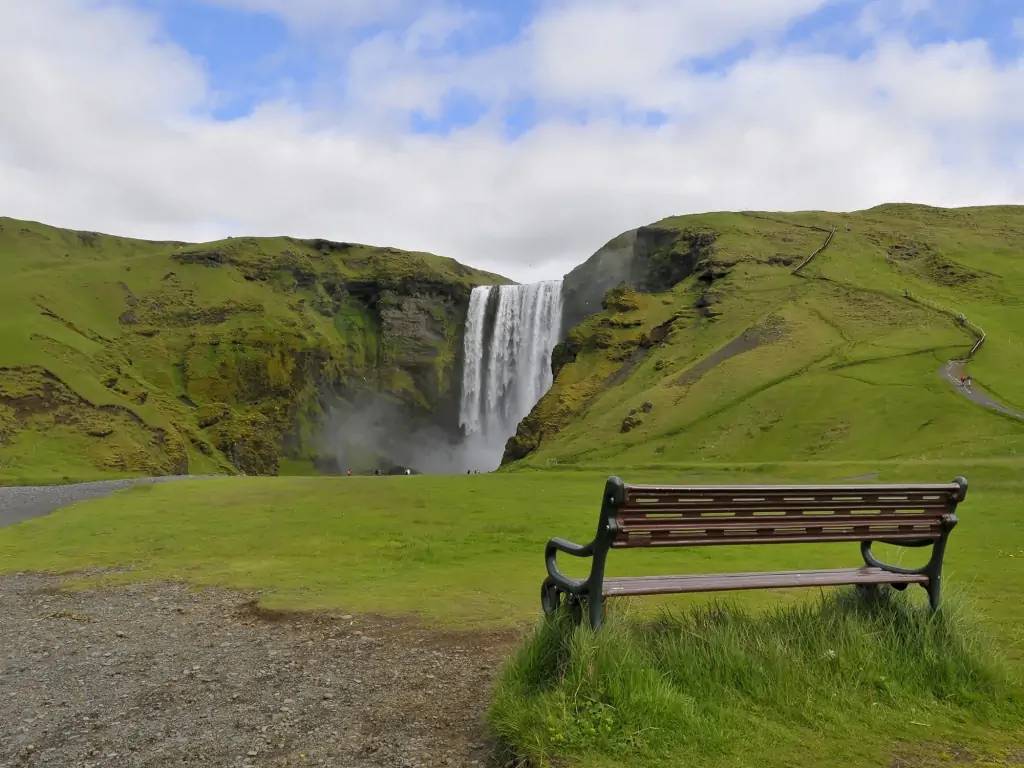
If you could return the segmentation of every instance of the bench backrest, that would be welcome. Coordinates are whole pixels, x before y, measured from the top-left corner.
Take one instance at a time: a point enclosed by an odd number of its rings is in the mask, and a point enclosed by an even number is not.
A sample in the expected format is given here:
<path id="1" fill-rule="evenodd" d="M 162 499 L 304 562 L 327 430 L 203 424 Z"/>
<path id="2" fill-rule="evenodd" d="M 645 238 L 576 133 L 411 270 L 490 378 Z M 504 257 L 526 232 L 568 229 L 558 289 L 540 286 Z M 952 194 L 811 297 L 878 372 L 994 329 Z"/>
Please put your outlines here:
<path id="1" fill-rule="evenodd" d="M 650 547 L 845 541 L 878 541 L 929 542 L 938 540 L 954 518 L 957 503 L 965 497 L 966 481 L 960 478 L 949 484 L 868 485 L 651 486 L 647 485 L 622 485 L 608 512 L 612 547 Z"/>

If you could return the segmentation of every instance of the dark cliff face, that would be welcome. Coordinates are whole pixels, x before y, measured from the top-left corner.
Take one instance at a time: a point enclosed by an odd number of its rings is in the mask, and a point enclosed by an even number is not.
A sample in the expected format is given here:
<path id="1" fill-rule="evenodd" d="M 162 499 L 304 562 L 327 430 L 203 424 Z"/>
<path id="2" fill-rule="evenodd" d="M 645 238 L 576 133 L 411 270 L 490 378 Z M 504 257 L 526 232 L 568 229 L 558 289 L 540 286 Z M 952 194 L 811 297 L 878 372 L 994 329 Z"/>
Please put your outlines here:
<path id="1" fill-rule="evenodd" d="M 706 273 L 709 282 L 717 276 L 713 259 L 717 233 L 709 228 L 664 226 L 655 224 L 628 231 L 613 239 L 582 264 L 565 276 L 563 283 L 563 339 L 552 352 L 552 370 L 556 380 L 555 393 L 545 397 L 518 426 L 517 433 L 507 441 L 503 464 L 522 459 L 537 449 L 546 437 L 554 436 L 579 410 L 585 410 L 589 396 L 579 387 L 559 383 L 559 375 L 563 368 L 574 364 L 581 352 L 595 349 L 608 350 L 607 355 L 624 366 L 620 375 L 626 376 L 646 350 L 663 339 L 672 322 L 644 333 L 631 331 L 642 321 L 628 318 L 638 309 L 638 293 L 655 293 L 666 291 L 695 273 L 702 281 Z M 600 313 L 610 314 L 614 320 L 595 323 L 587 319 Z"/>
<path id="2" fill-rule="evenodd" d="M 563 328 L 566 332 L 590 315 L 602 311 L 602 301 L 609 290 L 624 283 L 646 293 L 666 290 L 695 272 L 702 261 L 711 253 L 716 237 L 711 230 L 689 229 L 681 230 L 653 225 L 625 232 L 607 243 L 585 262 L 566 275 L 563 284 Z"/>

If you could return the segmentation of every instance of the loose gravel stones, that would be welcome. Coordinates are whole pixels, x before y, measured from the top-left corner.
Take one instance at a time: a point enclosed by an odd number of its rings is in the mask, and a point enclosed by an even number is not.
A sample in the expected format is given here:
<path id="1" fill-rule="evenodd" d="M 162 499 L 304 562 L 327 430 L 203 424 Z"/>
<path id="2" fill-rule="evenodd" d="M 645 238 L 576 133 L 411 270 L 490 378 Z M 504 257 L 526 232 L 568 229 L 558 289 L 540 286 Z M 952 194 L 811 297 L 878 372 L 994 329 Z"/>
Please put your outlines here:
<path id="1" fill-rule="evenodd" d="M 441 632 L 405 622 L 366 617 L 271 613 L 257 607 L 252 596 L 226 590 L 194 590 L 178 584 L 150 584 L 85 591 L 62 591 L 59 577 L 36 574 L 0 575 L 0 766 L 342 766 L 346 768 L 486 765 L 491 755 L 482 720 L 496 670 L 515 638 L 511 633 Z"/>

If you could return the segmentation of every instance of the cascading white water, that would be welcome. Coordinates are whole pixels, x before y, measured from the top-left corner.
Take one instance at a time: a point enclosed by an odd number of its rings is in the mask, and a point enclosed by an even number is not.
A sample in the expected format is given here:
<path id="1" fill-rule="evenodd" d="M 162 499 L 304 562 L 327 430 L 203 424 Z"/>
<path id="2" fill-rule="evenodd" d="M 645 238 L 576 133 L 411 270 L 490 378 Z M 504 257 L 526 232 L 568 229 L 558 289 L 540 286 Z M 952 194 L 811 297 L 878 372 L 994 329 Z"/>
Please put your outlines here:
<path id="1" fill-rule="evenodd" d="M 528 285 L 483 286 L 472 289 L 465 333 L 463 380 L 460 414 L 460 424 L 466 437 L 470 468 L 493 469 L 499 466 L 506 441 L 515 433 L 518 424 L 552 385 L 551 353 L 559 338 L 562 309 L 562 281 L 547 281 Z"/>

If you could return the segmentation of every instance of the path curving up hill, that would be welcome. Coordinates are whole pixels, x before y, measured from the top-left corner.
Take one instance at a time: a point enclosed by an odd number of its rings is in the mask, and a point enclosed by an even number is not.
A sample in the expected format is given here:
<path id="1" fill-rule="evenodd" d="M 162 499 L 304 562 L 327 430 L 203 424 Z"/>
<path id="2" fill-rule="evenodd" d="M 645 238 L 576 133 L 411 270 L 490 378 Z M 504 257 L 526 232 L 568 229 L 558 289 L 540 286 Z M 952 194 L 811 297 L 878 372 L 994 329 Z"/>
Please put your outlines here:
<path id="1" fill-rule="evenodd" d="M 973 402 L 981 406 L 1019 420 L 1024 421 L 1024 412 L 1015 409 L 997 400 L 983 388 L 974 383 L 970 388 L 960 385 L 961 377 L 968 375 L 966 369 L 966 360 L 949 360 L 939 371 L 939 375 L 964 396 Z"/>

